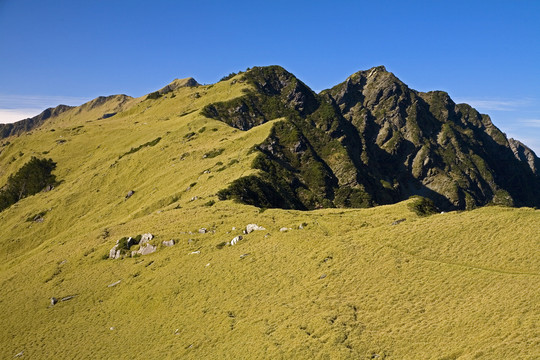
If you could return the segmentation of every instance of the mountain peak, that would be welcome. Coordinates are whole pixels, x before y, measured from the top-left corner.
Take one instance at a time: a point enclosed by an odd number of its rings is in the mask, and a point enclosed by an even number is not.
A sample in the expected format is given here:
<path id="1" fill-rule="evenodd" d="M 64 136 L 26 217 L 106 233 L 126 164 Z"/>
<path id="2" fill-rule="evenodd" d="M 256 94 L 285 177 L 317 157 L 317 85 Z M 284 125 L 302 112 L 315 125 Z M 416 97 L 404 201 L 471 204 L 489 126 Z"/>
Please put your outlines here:
<path id="1" fill-rule="evenodd" d="M 162 95 L 175 90 L 179 88 L 186 87 L 193 87 L 201 85 L 192 77 L 187 77 L 189 78 L 179 79 L 175 79 L 170 83 L 164 87 L 157 91 L 161 95 Z"/>

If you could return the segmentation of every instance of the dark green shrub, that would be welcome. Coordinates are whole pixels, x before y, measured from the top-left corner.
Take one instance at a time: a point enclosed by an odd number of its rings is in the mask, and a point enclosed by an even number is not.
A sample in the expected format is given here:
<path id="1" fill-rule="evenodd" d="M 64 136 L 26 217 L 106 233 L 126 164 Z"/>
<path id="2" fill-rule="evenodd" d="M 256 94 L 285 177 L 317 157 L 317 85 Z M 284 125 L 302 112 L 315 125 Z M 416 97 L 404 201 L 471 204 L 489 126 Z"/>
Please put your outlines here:
<path id="1" fill-rule="evenodd" d="M 158 138 L 143 144 L 135 148 L 132 148 L 127 152 L 119 156 L 119 160 L 120 159 L 125 156 L 136 152 L 140 150 L 145 147 L 150 147 L 154 146 L 161 141 L 161 137 L 158 137 Z"/>
<path id="2" fill-rule="evenodd" d="M 438 210 L 431 199 L 426 198 L 419 196 L 413 196 L 414 201 L 408 205 L 410 209 L 414 212 L 419 216 L 426 216 L 431 215 L 438 212 Z"/>
<path id="3" fill-rule="evenodd" d="M 39 159 L 33 156 L 31 160 L 24 165 L 13 175 L 9 177 L 5 186 L 0 192 L 0 211 L 1 211 L 20 200 L 28 196 L 34 195 L 42 190 L 48 185 L 56 185 L 56 177 L 51 173 L 56 167 L 56 163 L 51 159 Z"/>
<path id="4" fill-rule="evenodd" d="M 203 158 L 212 158 L 216 157 L 220 155 L 224 152 L 224 149 L 222 148 L 220 149 L 214 149 L 208 152 L 203 155 Z"/>

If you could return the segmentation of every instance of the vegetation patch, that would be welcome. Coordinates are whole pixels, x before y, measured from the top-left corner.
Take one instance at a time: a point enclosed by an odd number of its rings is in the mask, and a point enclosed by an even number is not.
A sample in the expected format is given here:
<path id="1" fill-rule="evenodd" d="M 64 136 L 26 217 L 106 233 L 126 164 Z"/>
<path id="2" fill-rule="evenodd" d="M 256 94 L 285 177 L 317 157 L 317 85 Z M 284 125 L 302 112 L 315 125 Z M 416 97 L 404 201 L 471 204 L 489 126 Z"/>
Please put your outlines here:
<path id="1" fill-rule="evenodd" d="M 218 156 L 222 154 L 225 150 L 226 149 L 221 148 L 219 149 L 214 149 L 208 152 L 203 155 L 203 158 L 213 158 Z"/>
<path id="2" fill-rule="evenodd" d="M 5 186 L 0 191 L 0 212 L 11 205 L 24 198 L 35 194 L 41 191 L 49 185 L 57 185 L 56 176 L 51 173 L 56 167 L 56 163 L 51 159 L 40 159 L 32 156 L 31 160 L 21 167 L 14 175 L 10 175 Z"/>
<path id="3" fill-rule="evenodd" d="M 158 138 L 138 146 L 139 147 L 133 148 L 132 148 L 127 152 L 119 156 L 119 160 L 120 159 L 125 156 L 132 154 L 140 150 L 145 147 L 152 147 L 159 143 L 161 139 L 161 137 L 158 137 Z"/>
<path id="4" fill-rule="evenodd" d="M 431 199 L 426 198 L 419 196 L 410 197 L 415 200 L 408 205 L 409 209 L 419 216 L 426 216 L 434 214 L 438 212 L 438 210 Z"/>

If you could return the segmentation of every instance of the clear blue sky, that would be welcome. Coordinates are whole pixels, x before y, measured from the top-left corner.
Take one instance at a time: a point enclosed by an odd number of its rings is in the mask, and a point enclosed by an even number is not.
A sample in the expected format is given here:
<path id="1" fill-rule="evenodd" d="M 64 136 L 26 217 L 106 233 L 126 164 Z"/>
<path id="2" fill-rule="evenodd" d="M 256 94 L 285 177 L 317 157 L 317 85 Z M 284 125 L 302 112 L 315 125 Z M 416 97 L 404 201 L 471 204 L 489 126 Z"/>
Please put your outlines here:
<path id="1" fill-rule="evenodd" d="M 230 72 L 257 65 L 280 64 L 315 90 L 322 90 L 343 81 L 350 73 L 382 64 L 411 87 L 420 91 L 445 90 L 457 102 L 468 102 L 482 112 L 490 114 L 495 124 L 510 136 L 519 138 L 540 154 L 540 1 L 195 1 L 136 1 L 0 0 L 0 121 L 16 120 L 11 117 L 63 103 L 77 105 L 96 96 L 122 93 L 139 96 L 160 88 L 174 79 L 192 76 L 202 83 L 213 83 Z"/>

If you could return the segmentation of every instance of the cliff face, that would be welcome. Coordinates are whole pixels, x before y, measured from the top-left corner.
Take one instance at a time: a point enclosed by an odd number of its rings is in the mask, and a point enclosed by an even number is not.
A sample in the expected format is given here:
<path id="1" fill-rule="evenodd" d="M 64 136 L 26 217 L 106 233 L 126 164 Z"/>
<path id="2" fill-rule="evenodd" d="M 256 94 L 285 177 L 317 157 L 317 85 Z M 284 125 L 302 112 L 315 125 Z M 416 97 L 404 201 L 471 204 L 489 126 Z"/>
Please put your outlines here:
<path id="1" fill-rule="evenodd" d="M 538 158 L 523 144 L 508 139 L 491 121 L 487 115 L 480 114 L 467 104 L 455 104 L 446 93 L 439 91 L 423 93 L 411 89 L 383 67 L 377 67 L 351 75 L 346 81 L 318 94 L 280 67 L 274 66 L 249 70 L 241 80 L 251 82 L 253 90 L 236 99 L 207 106 L 203 111 L 206 116 L 223 121 L 241 130 L 246 130 L 272 119 L 283 117 L 283 121 L 276 123 L 270 135 L 257 149 L 260 153 L 252 167 L 261 170 L 258 175 L 240 179 L 219 194 L 223 198 L 234 198 L 257 206 L 308 209 L 337 206 L 364 207 L 401 201 L 413 195 L 419 195 L 432 199 L 440 209 L 467 209 L 492 203 L 496 204 L 536 206 L 540 204 L 540 179 L 538 175 Z"/>

